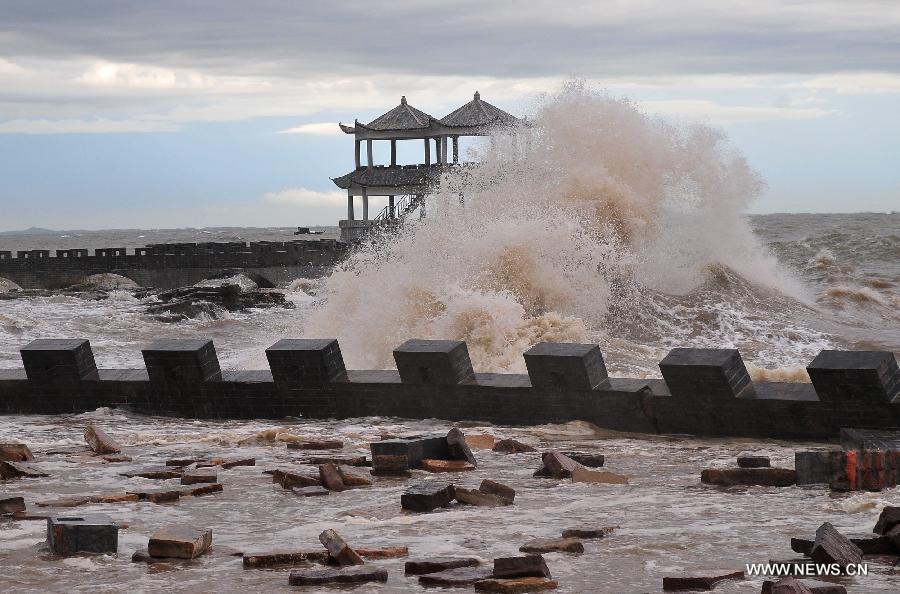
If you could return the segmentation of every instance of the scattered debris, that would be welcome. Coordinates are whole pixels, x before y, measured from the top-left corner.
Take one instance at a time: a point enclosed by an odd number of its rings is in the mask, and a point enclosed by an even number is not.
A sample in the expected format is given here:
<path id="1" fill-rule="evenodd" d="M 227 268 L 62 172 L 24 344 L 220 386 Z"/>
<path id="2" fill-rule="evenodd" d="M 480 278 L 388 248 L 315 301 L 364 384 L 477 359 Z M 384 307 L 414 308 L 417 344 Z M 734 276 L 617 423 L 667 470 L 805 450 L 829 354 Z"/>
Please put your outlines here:
<path id="1" fill-rule="evenodd" d="M 344 584 L 374 582 L 387 582 L 388 575 L 386 570 L 368 565 L 362 565 L 356 567 L 301 570 L 291 571 L 288 582 L 291 586 L 299 586 L 333 584 Z"/>
<path id="2" fill-rule="evenodd" d="M 457 568 L 477 566 L 481 563 L 477 558 L 465 557 L 460 558 L 454 557 L 440 557 L 436 558 L 410 560 L 405 563 L 405 575 L 421 575 L 435 573 Z"/>
<path id="3" fill-rule="evenodd" d="M 725 580 L 738 579 L 742 579 L 746 576 L 743 571 L 721 570 L 712 570 L 714 571 L 705 572 L 700 575 L 669 577 L 663 577 L 663 591 L 698 590 L 710 590 L 718 583 Z"/>
<path id="4" fill-rule="evenodd" d="M 412 486 L 401 495 L 401 507 L 407 510 L 421 512 L 429 512 L 440 507 L 448 506 L 454 498 L 454 485 L 446 483 L 426 482 Z"/>
<path id="5" fill-rule="evenodd" d="M 331 557 L 341 566 L 354 565 L 362 565 L 364 562 L 358 553 L 351 547 L 333 530 L 329 529 L 322 532 L 319 536 L 319 540 L 328 551 Z"/>
<path id="6" fill-rule="evenodd" d="M 163 527 L 152 535 L 149 541 L 147 550 L 150 557 L 162 557 L 186 559 L 196 558 L 208 550 L 212 543 L 212 529 L 200 529 L 181 524 Z"/>
<path id="7" fill-rule="evenodd" d="M 733 468 L 729 469 L 706 469 L 701 472 L 701 483 L 722 486 L 734 486 L 738 485 L 751 486 L 763 486 L 786 487 L 796 484 L 797 476 L 795 470 L 779 468 Z"/>
<path id="8" fill-rule="evenodd" d="M 530 553 L 541 553 L 560 552 L 580 554 L 584 552 L 584 547 L 582 542 L 574 538 L 560 538 L 558 539 L 537 539 L 527 542 L 519 548 L 519 552 Z"/>
<path id="9" fill-rule="evenodd" d="M 117 454 L 121 453 L 121 446 L 109 436 L 101 429 L 92 425 L 88 425 L 84 430 L 84 437 L 93 452 L 97 454 Z"/>

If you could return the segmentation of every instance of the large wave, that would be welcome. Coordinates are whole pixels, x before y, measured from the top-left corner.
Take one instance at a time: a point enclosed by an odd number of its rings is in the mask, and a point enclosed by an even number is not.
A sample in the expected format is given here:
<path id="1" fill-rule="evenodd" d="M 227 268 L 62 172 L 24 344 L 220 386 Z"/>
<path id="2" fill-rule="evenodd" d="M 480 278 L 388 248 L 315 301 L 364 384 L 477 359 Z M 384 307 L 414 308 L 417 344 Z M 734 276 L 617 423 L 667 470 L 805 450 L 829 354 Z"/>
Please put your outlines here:
<path id="1" fill-rule="evenodd" d="M 737 302 L 735 292 L 803 296 L 800 288 L 755 237 L 743 213 L 764 187 L 763 181 L 721 131 L 704 125 L 671 123 L 643 112 L 633 103 L 578 83 L 536 101 L 529 127 L 498 133 L 477 152 L 478 168 L 456 168 L 442 178 L 440 191 L 428 198 L 428 218 L 408 222 L 398 234 L 363 246 L 323 284 L 322 301 L 311 311 L 303 329 L 306 336 L 337 336 L 350 367 L 392 367 L 392 349 L 409 337 L 465 340 L 478 371 L 522 370 L 522 352 L 539 341 L 600 342 L 613 356 L 612 368 L 646 371 L 649 365 L 629 365 L 627 357 L 655 362 L 658 350 L 676 343 L 731 345 L 762 332 L 786 332 L 787 320 L 777 328 L 744 320 L 764 317 L 769 304 Z M 769 343 L 773 346 L 785 343 L 781 335 Z M 749 291 L 734 291 L 746 282 Z"/>

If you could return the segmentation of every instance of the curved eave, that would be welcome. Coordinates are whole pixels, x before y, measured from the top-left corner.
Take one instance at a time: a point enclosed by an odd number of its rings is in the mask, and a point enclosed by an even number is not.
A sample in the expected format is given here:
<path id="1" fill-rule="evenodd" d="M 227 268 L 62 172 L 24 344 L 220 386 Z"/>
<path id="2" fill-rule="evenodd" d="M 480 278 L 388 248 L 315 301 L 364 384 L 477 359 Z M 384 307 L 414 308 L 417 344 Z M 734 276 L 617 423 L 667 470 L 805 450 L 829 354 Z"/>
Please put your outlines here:
<path id="1" fill-rule="evenodd" d="M 355 134 L 357 131 L 358 125 L 356 126 L 348 126 L 341 123 L 338 124 L 342 131 L 347 134 Z"/>

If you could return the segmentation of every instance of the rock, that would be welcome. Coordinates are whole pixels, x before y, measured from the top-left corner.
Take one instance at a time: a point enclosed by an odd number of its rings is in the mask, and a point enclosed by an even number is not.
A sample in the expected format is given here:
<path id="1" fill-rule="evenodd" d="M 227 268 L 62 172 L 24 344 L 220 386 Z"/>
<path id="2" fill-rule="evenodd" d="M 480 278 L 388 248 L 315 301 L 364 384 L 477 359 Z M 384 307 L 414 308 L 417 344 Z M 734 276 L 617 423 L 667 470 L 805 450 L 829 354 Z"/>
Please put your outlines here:
<path id="1" fill-rule="evenodd" d="M 507 506 L 512 504 L 513 500 L 494 494 L 484 492 L 480 490 L 467 489 L 459 487 L 454 487 L 454 498 L 460 503 L 477 506 L 495 507 L 498 506 Z"/>
<path id="2" fill-rule="evenodd" d="M 286 299 L 282 292 L 261 291 L 248 284 L 245 291 L 239 282 L 231 282 L 217 286 L 196 286 L 184 287 L 155 293 L 159 301 L 147 306 L 147 312 L 160 322 L 173 323 L 206 315 L 214 319 L 219 318 L 221 309 L 233 312 L 243 311 L 249 308 L 262 308 L 279 307 L 291 310 L 295 305 Z"/>
<path id="3" fill-rule="evenodd" d="M 207 551 L 212 543 L 212 529 L 200 529 L 182 524 L 166 526 L 154 533 L 149 540 L 148 552 L 151 557 L 167 557 L 185 559 L 193 559 Z"/>
<path id="4" fill-rule="evenodd" d="M 562 530 L 562 537 L 565 538 L 590 539 L 598 539 L 603 538 L 611 533 L 619 527 L 617 526 L 606 526 L 608 527 L 594 528 L 573 528 Z"/>
<path id="5" fill-rule="evenodd" d="M 420 469 L 429 472 L 460 472 L 474 470 L 475 466 L 464 460 L 444 460 L 422 459 L 420 463 Z"/>
<path id="6" fill-rule="evenodd" d="M 883 535 L 888 533 L 892 528 L 900 523 L 900 507 L 890 506 L 886 506 L 882 511 L 873 530 L 874 533 Z"/>
<path id="7" fill-rule="evenodd" d="M 409 555 L 409 549 L 405 546 L 399 546 L 397 547 L 378 548 L 368 549 L 355 549 L 359 556 L 365 559 L 391 559 L 405 557 Z"/>
<path id="8" fill-rule="evenodd" d="M 116 442 L 101 429 L 92 425 L 88 425 L 84 430 L 84 438 L 92 450 L 98 454 L 116 454 L 121 453 L 121 446 Z"/>
<path id="9" fill-rule="evenodd" d="M 272 481 L 287 489 L 295 487 L 317 487 L 321 486 L 320 476 L 318 473 L 314 474 L 304 469 L 302 471 L 290 469 L 277 468 L 272 473 Z"/>
<path id="10" fill-rule="evenodd" d="M 825 522 L 817 530 L 810 556 L 816 563 L 836 563 L 844 567 L 848 565 L 862 563 L 862 551 L 848 539 L 834 528 L 832 524 Z"/>
<path id="11" fill-rule="evenodd" d="M 446 483 L 431 483 L 427 482 L 415 485 L 406 490 L 401 496 L 401 507 L 407 510 L 421 512 L 429 512 L 439 507 L 446 507 L 454 498 L 454 485 Z"/>
<path id="12" fill-rule="evenodd" d="M 343 442 L 338 440 L 311 441 L 294 442 L 290 442 L 286 445 L 288 449 L 301 450 L 325 450 L 342 449 L 344 446 Z"/>
<path id="13" fill-rule="evenodd" d="M 34 457 L 27 445 L 19 443 L 2 443 L 0 446 L 0 461 L 23 462 L 33 461 Z"/>
<path id="14" fill-rule="evenodd" d="M 813 541 L 808 539 L 796 538 L 790 538 L 790 544 L 792 551 L 802 554 L 806 556 L 810 556 L 812 549 L 813 545 Z"/>
<path id="15" fill-rule="evenodd" d="M 524 577 L 526 578 L 503 579 L 490 578 L 476 582 L 474 585 L 475 591 L 489 592 L 507 594 L 519 594 L 557 589 L 558 585 L 557 581 L 541 577 Z"/>
<path id="16" fill-rule="evenodd" d="M 579 554 L 584 553 L 584 548 L 583 543 L 574 538 L 561 538 L 559 539 L 537 539 L 527 542 L 519 548 L 519 552 L 530 553 L 540 553 L 561 552 Z"/>
<path id="17" fill-rule="evenodd" d="M 188 489 L 180 491 L 181 496 L 193 496 L 193 497 L 209 495 L 221 492 L 223 492 L 223 485 L 220 483 L 216 483 L 212 484 L 206 484 L 202 486 L 191 489 Z"/>
<path id="18" fill-rule="evenodd" d="M 288 582 L 291 586 L 299 586 L 333 584 L 350 584 L 370 582 L 387 582 L 388 574 L 385 569 L 367 565 L 362 565 L 357 567 L 341 568 L 332 568 L 291 571 Z"/>
<path id="19" fill-rule="evenodd" d="M 568 452 L 563 452 L 564 455 L 585 467 L 592 468 L 596 468 L 603 467 L 605 462 L 605 456 L 602 454 L 583 452 Z"/>
<path id="20" fill-rule="evenodd" d="M 539 554 L 514 557 L 503 557 L 494 559 L 494 565 L 492 575 L 497 578 L 540 577 L 552 579 L 550 572 L 543 557 Z"/>
<path id="21" fill-rule="evenodd" d="M 763 456 L 739 456 L 737 459 L 737 464 L 739 468 L 763 468 L 770 467 L 770 458 Z"/>
<path id="22" fill-rule="evenodd" d="M 452 569 L 477 566 L 481 562 L 476 558 L 439 557 L 435 558 L 410 560 L 405 563 L 405 575 L 421 575 L 447 571 Z"/>
<path id="23" fill-rule="evenodd" d="M 132 493 L 118 493 L 116 494 L 93 496 L 89 498 L 91 503 L 111 504 L 118 503 L 124 503 L 139 502 L 139 495 Z"/>
<path id="24" fill-rule="evenodd" d="M 467 434 L 465 437 L 466 444 L 472 449 L 492 449 L 496 442 L 496 438 L 492 435 L 488 434 Z"/>
<path id="25" fill-rule="evenodd" d="M 366 467 L 371 465 L 365 456 L 317 456 L 304 459 L 299 462 L 303 464 L 317 465 L 329 463 L 339 466 L 343 466 Z"/>
<path id="26" fill-rule="evenodd" d="M 411 476 L 408 457 L 405 455 L 374 455 L 372 461 L 372 467 L 371 474 L 375 476 L 403 476 L 407 477 Z"/>
<path id="27" fill-rule="evenodd" d="M 164 480 L 180 478 L 183 472 L 180 468 L 174 467 L 158 467 L 156 468 L 147 468 L 121 473 L 121 475 L 130 478 L 138 477 L 142 478 L 158 480 Z"/>
<path id="28" fill-rule="evenodd" d="M 435 586 L 455 588 L 470 586 L 477 582 L 492 577 L 492 572 L 490 567 L 473 566 L 465 566 L 427 574 L 419 577 L 420 584 L 424 586 Z"/>
<path id="29" fill-rule="evenodd" d="M 338 473 L 344 485 L 351 488 L 356 487 L 367 487 L 372 485 L 372 481 L 358 474 L 354 473 L 343 467 L 336 466 Z"/>
<path id="30" fill-rule="evenodd" d="M 255 466 L 256 462 L 255 458 L 241 458 L 237 459 L 230 459 L 222 462 L 218 465 L 225 469 L 231 469 L 240 466 Z"/>
<path id="31" fill-rule="evenodd" d="M 605 471 L 598 471 L 579 466 L 572 471 L 571 476 L 573 482 L 601 484 L 626 484 L 630 481 L 628 476 Z"/>
<path id="32" fill-rule="evenodd" d="M 793 469 L 771 468 L 739 468 L 735 469 L 706 469 L 701 472 L 701 483 L 722 486 L 734 486 L 738 485 L 755 486 L 765 486 L 784 487 L 794 485 L 796 481 L 796 473 Z"/>
<path id="33" fill-rule="evenodd" d="M 327 495 L 332 491 L 320 486 L 310 486 L 308 487 L 291 487 L 289 491 L 298 496 L 306 497 L 323 496 Z"/>
<path id="34" fill-rule="evenodd" d="M 47 520 L 47 541 L 51 552 L 60 555 L 71 555 L 81 552 L 116 554 L 118 547 L 118 527 L 108 516 L 95 514 L 85 515 L 66 515 L 50 516 Z"/>
<path id="35" fill-rule="evenodd" d="M 328 529 L 322 532 L 319 536 L 319 540 L 328 551 L 332 558 L 336 560 L 338 564 L 342 566 L 353 565 L 362 565 L 363 561 L 359 554 L 351 547 L 333 530 Z"/>
<path id="36" fill-rule="evenodd" d="M 533 476 L 547 476 L 558 479 L 567 478 L 571 478 L 573 471 L 581 465 L 559 452 L 552 451 L 542 454 L 542 468 L 537 471 Z M 545 469 L 547 475 L 537 474 Z"/>
<path id="37" fill-rule="evenodd" d="M 155 503 L 162 503 L 176 501 L 180 498 L 181 494 L 180 490 L 167 490 L 163 489 L 161 490 L 131 491 L 127 493 L 138 495 L 140 501 L 149 501 Z"/>
<path id="38" fill-rule="evenodd" d="M 887 535 L 869 536 L 858 538 L 849 538 L 850 542 L 859 547 L 863 555 L 886 554 L 895 554 L 900 548 L 895 547 L 890 531 Z"/>
<path id="39" fill-rule="evenodd" d="M 516 493 L 514 489 L 508 486 L 489 479 L 484 479 L 479 486 L 479 490 L 483 493 L 494 495 L 509 500 L 511 504 L 514 501 Z"/>
<path id="40" fill-rule="evenodd" d="M 131 462 L 132 458 L 129 456 L 120 454 L 118 455 L 105 455 L 101 456 L 102 460 L 108 463 L 114 463 Z"/>
<path id="41" fill-rule="evenodd" d="M 330 491 L 342 492 L 347 488 L 336 466 L 332 464 L 324 464 L 319 466 L 319 477 L 322 486 Z"/>
<path id="42" fill-rule="evenodd" d="M 249 554 L 242 555 L 243 565 L 244 569 L 265 568 L 269 568 L 290 566 L 306 564 L 311 562 L 315 563 L 326 564 L 329 562 L 330 556 L 327 551 L 315 550 L 310 551 L 278 552 L 267 553 Z"/>
<path id="43" fill-rule="evenodd" d="M 513 439 L 504 439 L 496 442 L 492 448 L 492 451 L 499 453 L 509 454 L 513 454 L 533 452 L 537 452 L 537 449 L 529 445 L 525 444 Z"/>
<path id="44" fill-rule="evenodd" d="M 731 579 L 744 579 L 744 571 L 718 570 L 698 574 L 691 576 L 663 577 L 663 590 L 668 591 L 697 590 L 710 590 L 719 582 Z"/>
<path id="45" fill-rule="evenodd" d="M 188 485 L 210 483 L 217 483 L 217 475 L 215 471 L 200 469 L 186 472 L 181 477 L 181 484 Z"/>
<path id="46" fill-rule="evenodd" d="M 19 496 L 4 494 L 0 494 L 0 514 L 11 514 L 19 512 L 24 512 L 26 508 L 25 502 L 23 497 Z"/>
<path id="47" fill-rule="evenodd" d="M 474 467 L 477 467 L 477 462 L 468 445 L 464 434 L 457 428 L 453 428 L 448 433 L 446 437 L 447 445 L 449 452 L 449 459 L 454 460 L 462 460 L 466 461 Z"/>
<path id="48" fill-rule="evenodd" d="M 791 577 L 787 577 L 774 582 L 768 581 L 769 586 L 763 585 L 763 592 L 767 592 L 767 594 L 812 594 L 812 590 L 801 582 Z"/>
<path id="49" fill-rule="evenodd" d="M 14 478 L 31 478 L 45 477 L 50 476 L 34 465 L 18 462 L 0 461 L 0 479 L 6 480 Z"/>

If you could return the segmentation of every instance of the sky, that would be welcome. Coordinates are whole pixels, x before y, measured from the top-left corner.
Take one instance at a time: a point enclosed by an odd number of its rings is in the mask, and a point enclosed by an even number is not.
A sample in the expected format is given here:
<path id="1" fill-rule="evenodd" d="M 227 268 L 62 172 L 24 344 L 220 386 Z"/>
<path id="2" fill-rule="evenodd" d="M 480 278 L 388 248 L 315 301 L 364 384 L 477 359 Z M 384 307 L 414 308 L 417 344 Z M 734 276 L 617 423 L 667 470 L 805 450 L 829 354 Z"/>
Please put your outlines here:
<path id="1" fill-rule="evenodd" d="M 767 0 L 585 1 L 457 0 L 453 2 L 214 0 L 82 0 L 78 2 L 0 0 L 0 231 L 36 227 L 75 229 L 334 224 L 346 215 L 346 199 L 329 180 L 353 168 L 353 140 L 339 131 L 336 122 L 367 121 L 396 105 L 404 94 L 414 106 L 439 118 L 471 99 L 472 92 L 516 115 L 523 115 L 536 97 L 577 79 L 637 101 L 643 110 L 679 121 L 698 121 L 721 127 L 767 181 L 767 188 L 750 212 L 843 212 L 900 210 L 900 1 Z"/>

